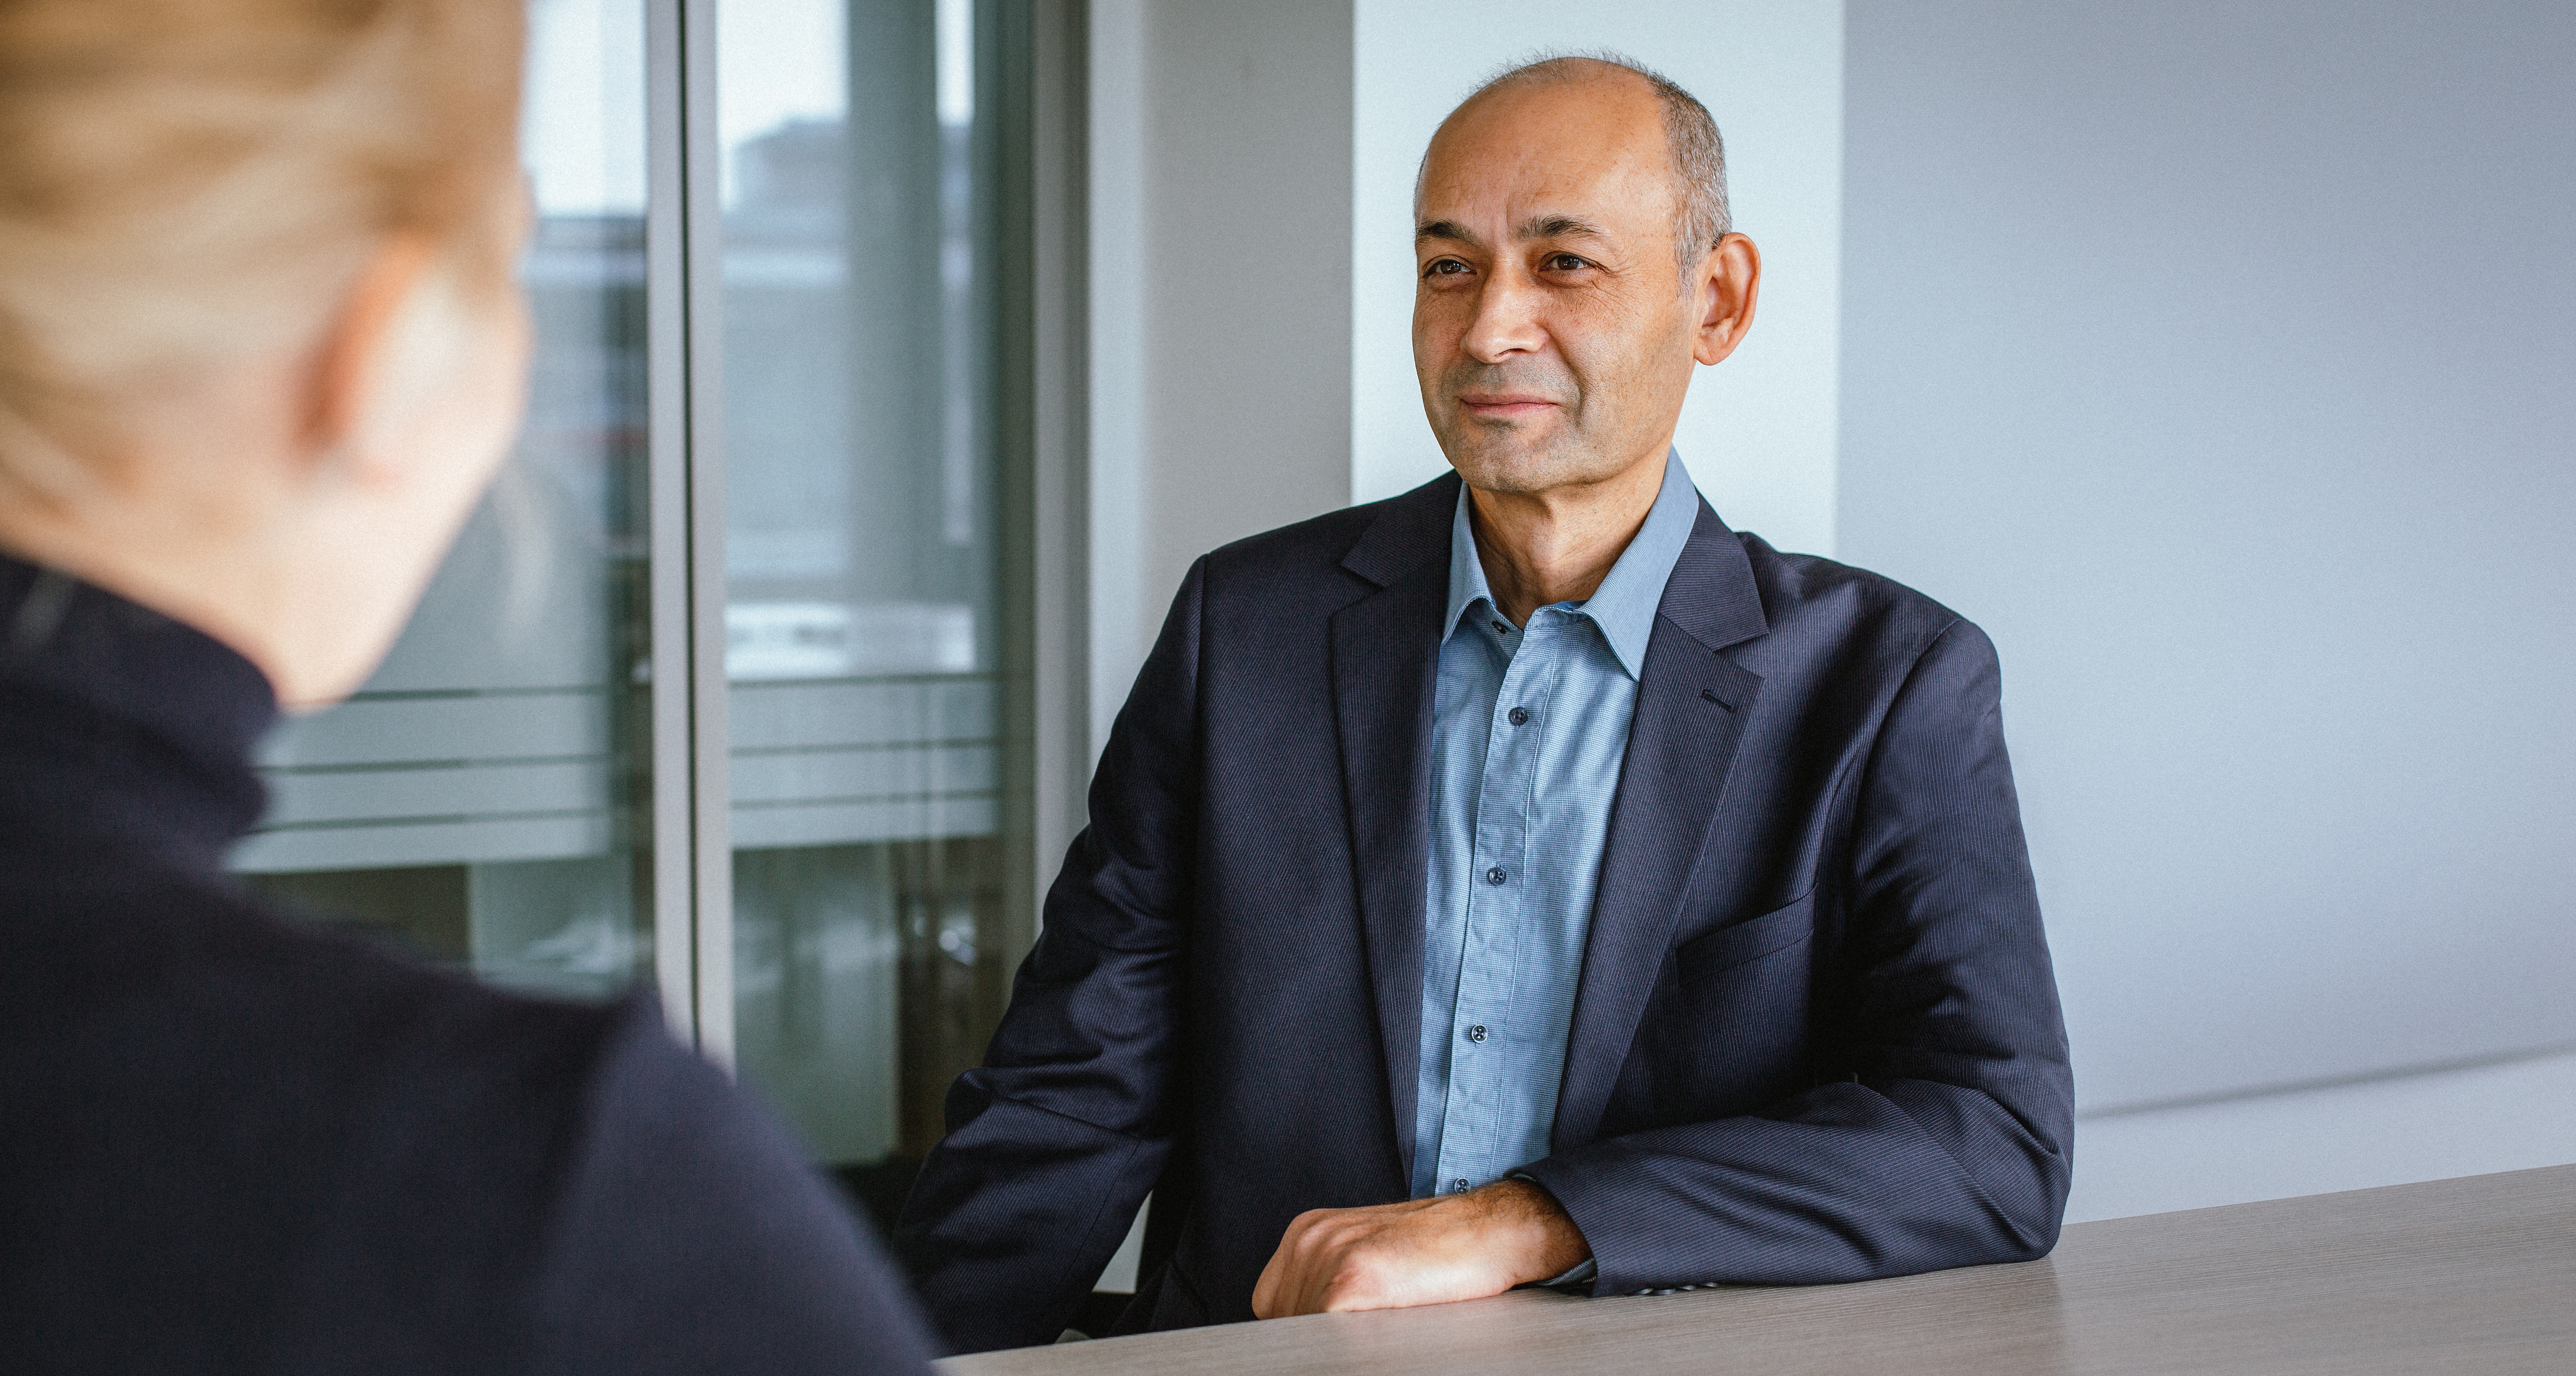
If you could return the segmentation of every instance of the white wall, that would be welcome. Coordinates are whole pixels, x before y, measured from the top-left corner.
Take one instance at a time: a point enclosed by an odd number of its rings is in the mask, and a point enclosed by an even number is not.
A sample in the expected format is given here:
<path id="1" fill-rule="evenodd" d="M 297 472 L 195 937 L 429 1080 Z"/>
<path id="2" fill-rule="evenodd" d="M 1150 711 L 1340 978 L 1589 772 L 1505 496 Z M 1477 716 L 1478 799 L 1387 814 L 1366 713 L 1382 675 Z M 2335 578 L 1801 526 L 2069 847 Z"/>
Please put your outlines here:
<path id="1" fill-rule="evenodd" d="M 1430 0 L 1356 0 L 1354 21 L 1350 486 L 1355 501 L 1387 497 L 1447 471 L 1424 417 L 1411 358 L 1413 178 L 1435 126 L 1474 85 L 1503 65 L 1543 48 L 1614 48 L 1665 73 L 1711 108 L 1726 142 L 1735 222 L 1764 251 L 1765 275 L 1755 328 L 1733 359 L 1699 376 L 1676 441 L 1704 493 L 1727 521 L 1791 549 L 1831 554 L 1835 547 L 1843 21 L 1841 0 L 1770 0 L 1766 3 L 1640 0 L 1613 8 L 1496 0 L 1467 7 Z"/>
<path id="2" fill-rule="evenodd" d="M 2432 1074 L 2415 1074 L 2086 1118 L 2078 1126 L 2074 1183 L 2065 1221 L 2073 1222 L 2576 1163 L 2576 1054 L 2556 1054 L 2478 1064 Z"/>
<path id="3" fill-rule="evenodd" d="M 2576 843 L 2576 328 L 2576 11 L 2563 6 L 2332 0 L 2091 5 L 1853 0 L 1849 18 L 1841 542 L 1844 557 L 1917 585 L 1984 624 L 2002 649 L 2008 723 L 2087 1110 L 2377 1072 L 2576 1041 L 2576 941 L 2567 871 Z"/>
<path id="4" fill-rule="evenodd" d="M 1217 545 L 1348 504 L 1350 416 L 1348 210 L 1351 192 L 1351 13 L 1346 0 L 1095 0 L 1090 16 L 1091 585 L 1090 700 L 1097 750 L 1192 559 Z"/>

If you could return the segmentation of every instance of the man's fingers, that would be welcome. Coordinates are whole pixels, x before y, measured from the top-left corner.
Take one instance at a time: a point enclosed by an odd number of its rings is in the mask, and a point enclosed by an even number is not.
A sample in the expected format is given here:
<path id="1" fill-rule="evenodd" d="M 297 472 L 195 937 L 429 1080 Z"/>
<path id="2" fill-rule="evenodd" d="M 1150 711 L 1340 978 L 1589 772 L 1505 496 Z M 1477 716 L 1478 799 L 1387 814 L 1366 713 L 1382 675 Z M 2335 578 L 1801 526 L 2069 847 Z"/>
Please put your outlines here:
<path id="1" fill-rule="evenodd" d="M 1327 1262 L 1319 1254 L 1320 1237 L 1311 1229 L 1300 1235 L 1295 1246 L 1286 1255 L 1279 1300 L 1284 1316 L 1294 1316 L 1316 1312 L 1317 1271 Z"/>
<path id="2" fill-rule="evenodd" d="M 1293 1252 L 1304 1220 L 1302 1216 L 1290 1224 L 1257 1281 L 1252 1301 L 1252 1307 L 1257 1318 L 1283 1317 L 1281 1301 L 1293 1283 Z"/>
<path id="3" fill-rule="evenodd" d="M 1252 1307 L 1257 1318 L 1273 1318 L 1315 1312 L 1305 1299 L 1309 1284 L 1310 1259 L 1318 1242 L 1319 1226 L 1333 1211 L 1309 1210 L 1291 1220 L 1256 1284 Z"/>
<path id="4" fill-rule="evenodd" d="M 1252 1296 L 1251 1305 L 1256 1318 L 1263 1319 L 1277 1317 L 1273 1301 L 1276 1285 L 1276 1280 L 1281 1264 L 1281 1253 L 1275 1250 L 1273 1255 L 1266 1264 L 1258 1279 Z"/>

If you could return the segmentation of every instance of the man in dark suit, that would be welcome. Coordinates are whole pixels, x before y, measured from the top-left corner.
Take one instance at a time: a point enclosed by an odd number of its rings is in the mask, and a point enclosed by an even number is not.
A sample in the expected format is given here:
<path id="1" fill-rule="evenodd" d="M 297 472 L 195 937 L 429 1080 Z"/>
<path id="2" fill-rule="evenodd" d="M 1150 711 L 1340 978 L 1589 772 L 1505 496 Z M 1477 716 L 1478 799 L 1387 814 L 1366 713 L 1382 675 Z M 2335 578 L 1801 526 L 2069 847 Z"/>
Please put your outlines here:
<path id="1" fill-rule="evenodd" d="M 1193 566 L 1102 758 L 1089 807 L 985 1065 L 960 1078 L 896 1240 L 947 1340 L 973 1350 L 1052 1339 L 1153 1191 L 1142 1286 L 1122 1331 L 1478 1297 L 1533 1282 L 1614 1294 L 1719 1283 L 1817 1283 L 2042 1256 L 2055 1242 L 2069 1180 L 2071 1078 L 2003 737 L 1993 646 L 1957 614 L 1886 580 L 1729 531 L 1698 497 L 1670 442 L 1694 367 L 1723 360 L 1752 321 L 1760 259 L 1726 224 L 1718 133 L 1695 99 L 1618 62 L 1561 58 L 1508 73 L 1467 100 L 1434 136 L 1418 186 L 1416 358 L 1428 414 L 1456 476 L 1217 550 Z"/>

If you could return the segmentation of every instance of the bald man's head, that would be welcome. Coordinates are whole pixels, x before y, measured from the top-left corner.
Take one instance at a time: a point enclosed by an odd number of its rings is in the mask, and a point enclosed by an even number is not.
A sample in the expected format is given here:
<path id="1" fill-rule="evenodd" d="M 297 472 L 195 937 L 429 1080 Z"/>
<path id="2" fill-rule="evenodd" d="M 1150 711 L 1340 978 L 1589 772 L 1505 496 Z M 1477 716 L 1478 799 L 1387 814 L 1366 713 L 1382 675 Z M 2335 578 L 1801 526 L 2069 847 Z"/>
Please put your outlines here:
<path id="1" fill-rule="evenodd" d="M 1515 92 L 1563 86 L 1590 87 L 1602 97 L 1617 99 L 1616 93 L 1642 92 L 1654 99 L 1660 119 L 1675 206 L 1675 254 L 1684 272 L 1732 229 L 1722 138 L 1710 111 L 1685 89 L 1633 59 L 1607 51 L 1542 56 L 1521 62 L 1489 78 L 1460 102 L 1443 124 L 1444 129 L 1478 105 Z M 1417 200 L 1421 178 L 1439 142 L 1436 134 L 1417 175 Z"/>
<path id="2" fill-rule="evenodd" d="M 1445 120 L 1431 141 L 1416 190 L 1414 354 L 1428 417 L 1445 453 L 1471 486 L 1486 493 L 1557 493 L 1613 481 L 1650 481 L 1673 432 L 1695 366 L 1723 360 L 1750 325 L 1760 261 L 1748 238 L 1727 231 L 1716 130 L 1696 100 L 1630 64 L 1593 58 L 1556 58 L 1515 68 L 1483 86 Z"/>

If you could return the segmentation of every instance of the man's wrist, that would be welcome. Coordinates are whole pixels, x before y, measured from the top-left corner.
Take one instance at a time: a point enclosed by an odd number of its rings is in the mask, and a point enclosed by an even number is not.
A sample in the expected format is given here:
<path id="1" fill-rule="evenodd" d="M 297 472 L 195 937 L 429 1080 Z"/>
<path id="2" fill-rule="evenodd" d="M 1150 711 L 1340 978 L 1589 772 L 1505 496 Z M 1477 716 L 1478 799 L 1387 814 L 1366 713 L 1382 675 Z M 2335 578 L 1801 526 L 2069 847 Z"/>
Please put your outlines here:
<path id="1" fill-rule="evenodd" d="M 1549 1282 L 1578 1270 L 1591 1260 L 1591 1248 L 1564 1208 L 1544 1186 L 1526 1175 L 1513 1174 L 1479 1192 L 1490 1196 L 1490 1206 L 1511 1240 L 1507 1245 L 1512 1284 Z"/>
<path id="2" fill-rule="evenodd" d="M 1587 1238 L 1581 1259 L 1543 1278 L 1521 1283 L 1541 1287 L 1589 1290 L 1598 1275 L 1597 1259 L 1592 1255 Z M 1563 1207 L 1537 1178 L 1521 1171 L 1513 1171 L 1505 1179 L 1522 1182 L 1545 1195 L 1550 1205 L 1563 1214 Z M 1582 1236 L 1578 1227 L 1575 1235 Z"/>

